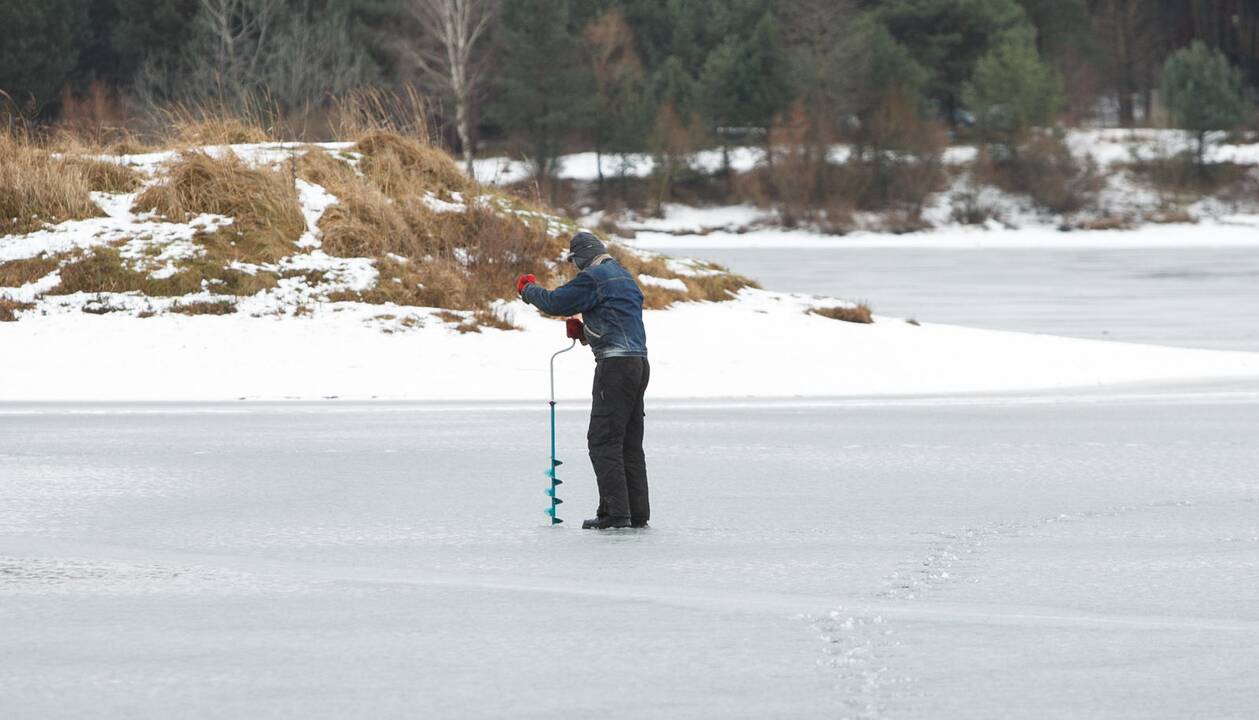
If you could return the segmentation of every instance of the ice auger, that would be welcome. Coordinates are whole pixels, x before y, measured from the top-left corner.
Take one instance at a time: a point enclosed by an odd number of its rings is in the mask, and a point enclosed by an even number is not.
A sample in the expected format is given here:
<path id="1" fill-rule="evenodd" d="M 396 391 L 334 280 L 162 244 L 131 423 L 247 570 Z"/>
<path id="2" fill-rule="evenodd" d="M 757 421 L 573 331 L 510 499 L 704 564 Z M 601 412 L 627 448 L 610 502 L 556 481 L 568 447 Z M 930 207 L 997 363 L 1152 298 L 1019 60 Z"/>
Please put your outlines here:
<path id="1" fill-rule="evenodd" d="M 581 321 L 575 318 L 571 318 L 566 321 L 566 329 L 567 337 L 572 340 L 569 346 L 553 354 L 550 363 L 550 466 L 545 475 L 550 479 L 550 486 L 546 491 L 551 500 L 550 506 L 546 512 L 550 516 L 552 526 L 564 522 L 558 515 L 558 507 L 563 501 L 558 497 L 557 488 L 563 483 L 557 476 L 557 468 L 564 463 L 556 457 L 556 437 L 555 360 L 559 355 L 568 352 L 574 348 L 578 340 L 582 340 L 584 345 L 584 333 Z"/>

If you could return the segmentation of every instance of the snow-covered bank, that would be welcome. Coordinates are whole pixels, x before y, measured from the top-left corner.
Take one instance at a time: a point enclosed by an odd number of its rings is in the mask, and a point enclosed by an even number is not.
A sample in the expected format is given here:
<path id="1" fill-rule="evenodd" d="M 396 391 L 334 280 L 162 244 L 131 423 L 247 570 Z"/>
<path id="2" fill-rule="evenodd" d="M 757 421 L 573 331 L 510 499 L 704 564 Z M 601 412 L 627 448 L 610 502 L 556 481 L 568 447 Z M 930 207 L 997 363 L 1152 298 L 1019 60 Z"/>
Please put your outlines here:
<path id="1" fill-rule="evenodd" d="M 734 248 L 822 249 L 827 248 L 926 248 L 949 249 L 985 248 L 1102 248 L 1259 247 L 1259 216 L 1241 215 L 1214 222 L 1187 224 L 1148 225 L 1132 230 L 1082 230 L 1063 232 L 1047 227 L 1033 227 L 1014 230 L 996 226 L 956 226 L 924 232 L 899 234 L 871 232 L 858 232 L 842 236 L 825 235 L 810 231 L 763 228 L 744 231 L 717 229 L 696 234 L 680 234 L 676 229 L 702 218 L 720 228 L 729 227 L 722 219 L 748 216 L 747 208 L 712 209 L 706 213 L 691 209 L 679 213 L 679 219 L 670 216 L 656 224 L 647 222 L 630 243 L 642 249 L 668 251 L 681 249 Z"/>
<path id="2" fill-rule="evenodd" d="M 122 313 L 99 316 L 70 311 L 0 326 L 0 401 L 300 399 L 525 400 L 546 397 L 548 357 L 565 343 L 562 326 L 517 303 L 504 308 L 524 330 L 461 335 L 420 311 L 343 303 L 319 307 L 313 317 L 188 317 L 164 315 L 143 319 Z M 647 314 L 653 366 L 653 398 L 802 397 L 959 393 L 1060 388 L 1134 382 L 1259 377 L 1259 354 L 1176 349 L 907 323 L 882 317 L 873 325 L 856 325 L 807 314 L 819 299 L 749 290 L 730 303 L 690 303 Z M 567 400 L 587 397 L 593 366 L 588 350 L 580 348 L 559 358 L 557 393 Z M 408 323 L 379 317 L 391 311 L 416 318 Z"/>
<path id="3" fill-rule="evenodd" d="M 1196 149 L 1196 138 L 1190 133 L 1175 129 L 1073 128 L 1065 132 L 1065 142 L 1077 158 L 1091 160 L 1103 168 L 1134 161 L 1167 157 Z M 656 161 L 652 155 L 643 153 L 605 154 L 601 157 L 591 151 L 562 156 L 558 160 L 557 178 L 582 182 L 595 182 L 601 173 L 606 177 L 645 178 L 653 173 Z M 508 186 L 529 179 L 533 170 L 526 160 L 506 157 L 477 159 L 474 168 L 478 181 Z M 1205 159 L 1212 163 L 1259 164 L 1259 142 L 1229 143 L 1227 133 L 1209 134 L 1210 142 Z M 732 147 L 728 154 L 730 169 L 736 172 L 747 172 L 764 161 L 765 153 L 763 146 Z M 724 159 L 720 150 L 701 150 L 690 157 L 691 167 L 699 172 L 714 173 L 723 168 Z M 946 165 L 957 166 L 973 162 L 979 154 L 975 146 L 956 145 L 944 149 L 942 160 Z M 842 163 L 848 159 L 852 149 L 848 145 L 835 144 L 829 154 L 831 162 Z"/>

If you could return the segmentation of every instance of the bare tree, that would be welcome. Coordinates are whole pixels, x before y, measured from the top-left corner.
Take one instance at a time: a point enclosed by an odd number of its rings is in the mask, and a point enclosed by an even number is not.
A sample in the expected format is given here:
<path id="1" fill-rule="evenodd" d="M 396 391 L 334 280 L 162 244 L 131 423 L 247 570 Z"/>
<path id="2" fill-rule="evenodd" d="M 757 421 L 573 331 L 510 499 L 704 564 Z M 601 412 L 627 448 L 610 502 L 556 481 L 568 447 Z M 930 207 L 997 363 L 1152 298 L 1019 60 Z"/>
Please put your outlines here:
<path id="1" fill-rule="evenodd" d="M 200 0 L 200 12 L 195 18 L 202 31 L 212 40 L 214 48 L 214 71 L 227 83 L 238 84 L 255 74 L 262 52 L 282 4 L 282 0 Z"/>
<path id="2" fill-rule="evenodd" d="M 476 55 L 487 35 L 499 6 L 499 0 L 409 0 L 408 9 L 426 35 L 418 43 L 408 49 L 408 55 L 422 72 L 451 94 L 455 107 L 456 127 L 468 173 L 473 173 L 472 118 L 470 107 L 487 66 Z"/>

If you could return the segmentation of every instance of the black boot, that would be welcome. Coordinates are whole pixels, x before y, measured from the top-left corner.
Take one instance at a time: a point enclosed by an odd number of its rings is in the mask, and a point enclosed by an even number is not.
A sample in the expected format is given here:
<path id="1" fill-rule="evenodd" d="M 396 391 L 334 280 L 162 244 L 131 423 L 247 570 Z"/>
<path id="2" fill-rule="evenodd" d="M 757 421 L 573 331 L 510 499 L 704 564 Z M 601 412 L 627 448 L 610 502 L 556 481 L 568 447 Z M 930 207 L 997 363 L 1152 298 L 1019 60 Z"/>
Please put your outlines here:
<path id="1" fill-rule="evenodd" d="M 622 528 L 627 528 L 631 526 L 630 520 L 626 518 L 614 518 L 603 516 L 585 520 L 582 525 L 582 529 L 593 529 L 600 530 Z"/>

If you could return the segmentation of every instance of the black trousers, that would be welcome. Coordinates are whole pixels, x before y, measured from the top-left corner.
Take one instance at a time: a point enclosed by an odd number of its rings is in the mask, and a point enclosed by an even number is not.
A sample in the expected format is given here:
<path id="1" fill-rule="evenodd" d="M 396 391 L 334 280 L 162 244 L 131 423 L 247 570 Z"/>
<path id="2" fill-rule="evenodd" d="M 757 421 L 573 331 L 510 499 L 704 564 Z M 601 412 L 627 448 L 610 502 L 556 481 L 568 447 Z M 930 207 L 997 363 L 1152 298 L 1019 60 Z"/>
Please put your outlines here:
<path id="1" fill-rule="evenodd" d="M 614 357 L 597 361 L 593 387 L 593 401 L 588 436 L 589 453 L 597 478 L 600 497 L 598 516 L 619 519 L 627 518 L 636 523 L 646 523 L 650 516 L 647 472 L 643 447 L 644 425 L 644 395 L 650 379 L 650 367 L 646 357 Z"/>

